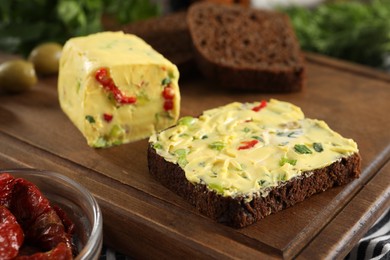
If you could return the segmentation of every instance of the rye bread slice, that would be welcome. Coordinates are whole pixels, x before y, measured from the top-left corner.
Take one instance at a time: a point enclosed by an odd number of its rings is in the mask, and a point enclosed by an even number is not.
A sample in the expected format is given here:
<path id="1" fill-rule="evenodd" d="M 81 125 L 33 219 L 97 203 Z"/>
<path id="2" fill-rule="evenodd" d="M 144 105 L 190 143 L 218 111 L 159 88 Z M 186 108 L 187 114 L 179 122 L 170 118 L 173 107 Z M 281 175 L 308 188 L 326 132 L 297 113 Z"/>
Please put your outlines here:
<path id="1" fill-rule="evenodd" d="M 188 12 L 184 11 L 178 12 L 162 16 L 133 23 L 126 25 L 121 28 L 125 33 L 135 34 L 143 39 L 155 49 L 177 66 L 179 68 L 181 75 L 189 73 L 195 66 L 194 61 L 194 57 L 192 47 L 192 41 L 189 32 L 186 17 Z"/>
<path id="2" fill-rule="evenodd" d="M 294 205 L 317 193 L 322 192 L 332 187 L 346 184 L 360 176 L 360 171 L 361 157 L 357 152 L 347 158 L 343 158 L 326 167 L 309 172 L 303 174 L 299 177 L 294 178 L 287 182 L 281 184 L 277 187 L 270 190 L 268 196 L 264 197 L 260 196 L 255 196 L 250 202 L 246 202 L 245 197 L 226 197 L 208 189 L 206 185 L 202 184 L 194 184 L 188 181 L 182 168 L 178 165 L 167 161 L 157 153 L 155 149 L 150 145 L 148 149 L 148 162 L 149 172 L 163 185 L 183 198 L 196 208 L 199 212 L 218 222 L 237 228 L 241 228 L 250 225 L 267 216 Z"/>
<path id="3" fill-rule="evenodd" d="M 236 5 L 224 5 L 206 2 L 199 2 L 190 6 L 187 16 L 188 25 L 193 44 L 196 61 L 201 72 L 207 77 L 214 80 L 222 87 L 236 89 L 258 90 L 264 92 L 291 92 L 301 90 L 304 84 L 305 73 L 304 60 L 296 37 L 288 17 L 284 14 L 272 11 L 257 10 Z"/>
<path id="4" fill-rule="evenodd" d="M 205 111 L 197 118 L 187 116 L 180 119 L 177 124 L 150 137 L 148 152 L 148 165 L 150 174 L 167 187 L 182 197 L 198 209 L 198 211 L 216 221 L 234 227 L 245 227 L 269 215 L 294 205 L 315 194 L 336 186 L 343 185 L 360 176 L 361 168 L 361 159 L 356 142 L 335 132 L 322 120 L 307 118 L 300 108 L 290 103 L 272 99 L 268 101 L 249 103 L 235 102 Z"/>

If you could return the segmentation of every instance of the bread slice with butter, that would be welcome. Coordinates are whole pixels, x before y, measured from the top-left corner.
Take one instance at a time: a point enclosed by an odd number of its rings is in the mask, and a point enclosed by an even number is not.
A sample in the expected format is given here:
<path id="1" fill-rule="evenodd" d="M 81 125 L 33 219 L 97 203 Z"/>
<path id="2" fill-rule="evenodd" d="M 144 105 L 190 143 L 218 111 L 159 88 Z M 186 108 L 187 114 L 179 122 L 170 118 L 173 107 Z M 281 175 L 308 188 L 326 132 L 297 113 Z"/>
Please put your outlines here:
<path id="1" fill-rule="evenodd" d="M 149 138 L 148 161 L 150 173 L 164 185 L 186 199 L 202 213 L 218 221 L 234 227 L 242 227 L 252 224 L 266 216 L 293 205 L 316 193 L 324 191 L 334 186 L 345 184 L 360 176 L 360 157 L 357 145 L 352 139 L 347 139 L 330 129 L 324 121 L 306 118 L 300 108 L 290 103 L 272 99 L 268 102 L 242 103 L 237 102 L 206 111 L 198 118 L 184 117 L 179 120 L 177 125 L 154 135 Z"/>
<path id="2" fill-rule="evenodd" d="M 78 37 L 68 40 L 64 46 L 60 62 L 58 85 L 58 92 L 61 108 L 86 138 L 88 145 L 95 147 L 108 147 L 138 140 L 148 137 L 157 131 L 164 129 L 175 124 L 179 116 L 180 109 L 179 72 L 176 66 L 141 39 L 133 35 L 120 32 L 104 32 L 82 37 Z"/>

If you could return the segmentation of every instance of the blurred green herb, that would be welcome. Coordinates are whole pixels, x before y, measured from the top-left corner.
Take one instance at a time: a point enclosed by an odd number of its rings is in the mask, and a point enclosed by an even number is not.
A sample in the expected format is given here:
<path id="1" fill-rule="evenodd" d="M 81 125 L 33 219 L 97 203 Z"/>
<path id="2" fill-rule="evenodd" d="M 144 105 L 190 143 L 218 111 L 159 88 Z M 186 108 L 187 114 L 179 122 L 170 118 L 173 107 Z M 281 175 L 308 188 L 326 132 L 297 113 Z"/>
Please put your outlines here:
<path id="1" fill-rule="evenodd" d="M 149 0 L 118 0 L 114 1 L 110 0 L 103 0 L 106 8 L 105 12 L 114 16 L 119 24 L 124 24 L 129 22 L 136 21 L 146 19 L 151 17 L 156 16 L 162 12 L 160 6 L 154 3 Z"/>
<path id="2" fill-rule="evenodd" d="M 386 0 L 373 0 L 367 3 L 355 1 L 341 1 L 326 3 L 314 9 L 310 9 L 299 7 L 293 7 L 284 10 L 290 17 L 300 43 L 303 50 L 315 52 L 359 63 L 375 67 L 384 67 L 386 58 L 390 53 L 390 1 Z"/>
<path id="3" fill-rule="evenodd" d="M 118 1 L 104 0 L 31 0 L 27 1 L 23 0 L 0 0 L 0 51 L 27 55 L 31 49 L 41 42 L 48 41 L 55 41 L 63 44 L 70 37 L 85 35 L 103 30 L 102 19 L 103 15 L 108 14 L 118 24 L 123 24 L 159 15 L 160 9 L 158 5 L 148 0 L 122 0 Z"/>

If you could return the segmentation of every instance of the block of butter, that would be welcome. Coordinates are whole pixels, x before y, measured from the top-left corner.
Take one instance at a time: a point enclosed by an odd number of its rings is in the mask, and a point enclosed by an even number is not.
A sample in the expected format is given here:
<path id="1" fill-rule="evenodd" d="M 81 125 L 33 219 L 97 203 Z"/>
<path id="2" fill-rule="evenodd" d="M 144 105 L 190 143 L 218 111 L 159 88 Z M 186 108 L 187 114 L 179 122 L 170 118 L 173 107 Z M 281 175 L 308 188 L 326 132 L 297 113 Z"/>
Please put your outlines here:
<path id="1" fill-rule="evenodd" d="M 61 108 L 85 137 L 89 146 L 99 148 L 108 147 L 138 140 L 148 137 L 157 131 L 164 129 L 176 123 L 180 109 L 180 95 L 178 83 L 179 73 L 178 68 L 141 39 L 135 36 L 121 32 L 104 32 L 82 37 L 71 38 L 64 45 L 60 61 L 58 84 L 58 92 Z"/>

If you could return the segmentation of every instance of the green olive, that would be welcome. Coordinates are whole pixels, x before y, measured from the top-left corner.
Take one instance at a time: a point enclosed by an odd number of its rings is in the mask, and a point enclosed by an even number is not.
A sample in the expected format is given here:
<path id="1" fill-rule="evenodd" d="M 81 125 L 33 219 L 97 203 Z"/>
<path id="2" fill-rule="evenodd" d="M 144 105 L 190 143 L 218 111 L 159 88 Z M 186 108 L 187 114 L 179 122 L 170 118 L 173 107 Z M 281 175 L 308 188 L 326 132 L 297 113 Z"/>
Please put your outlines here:
<path id="1" fill-rule="evenodd" d="M 62 50 L 62 46 L 60 44 L 52 42 L 47 42 L 49 43 L 44 43 L 39 45 L 32 50 L 28 58 L 34 65 L 36 72 L 41 75 L 45 75 L 56 74 L 59 68 L 59 62 Z"/>
<path id="2" fill-rule="evenodd" d="M 17 60 L 12 60 L 5 62 L 0 65 L 0 89 L 7 92 L 13 93 L 17 93 L 22 92 L 28 90 L 37 83 L 37 77 L 32 63 L 24 60 L 19 59 Z"/>

